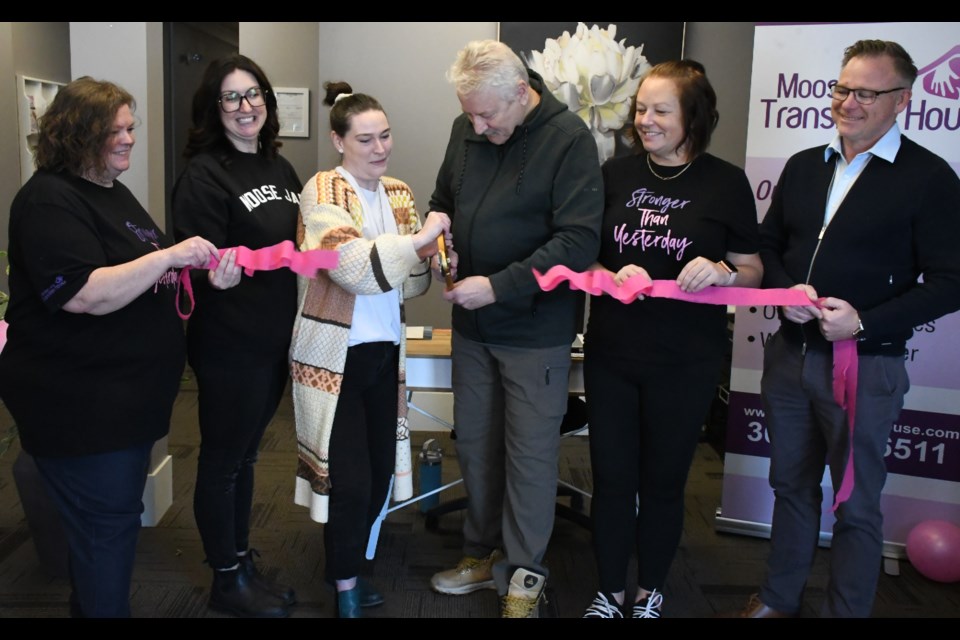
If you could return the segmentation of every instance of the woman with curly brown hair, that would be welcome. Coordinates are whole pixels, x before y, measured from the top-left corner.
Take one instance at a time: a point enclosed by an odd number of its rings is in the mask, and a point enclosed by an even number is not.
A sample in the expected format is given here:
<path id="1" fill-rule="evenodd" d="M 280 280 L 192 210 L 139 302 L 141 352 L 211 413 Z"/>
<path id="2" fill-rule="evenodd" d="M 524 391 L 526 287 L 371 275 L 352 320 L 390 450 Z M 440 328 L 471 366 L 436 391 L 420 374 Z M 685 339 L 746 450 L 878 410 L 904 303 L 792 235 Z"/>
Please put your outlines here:
<path id="1" fill-rule="evenodd" d="M 175 308 L 179 268 L 204 267 L 218 254 L 212 242 L 193 236 L 173 246 L 133 195 L 117 178 L 129 168 L 137 121 L 133 96 L 113 83 L 82 77 L 62 88 L 40 121 L 35 173 L 21 189 L 11 205 L 9 245 L 11 302 L 6 317 L 9 323 L 8 341 L 0 355 L 0 393 L 18 426 L 24 450 L 31 454 L 61 517 L 68 538 L 73 617 L 128 617 L 130 585 L 143 505 L 142 499 L 153 443 L 168 434 L 171 412 L 185 364 L 184 330 Z"/>

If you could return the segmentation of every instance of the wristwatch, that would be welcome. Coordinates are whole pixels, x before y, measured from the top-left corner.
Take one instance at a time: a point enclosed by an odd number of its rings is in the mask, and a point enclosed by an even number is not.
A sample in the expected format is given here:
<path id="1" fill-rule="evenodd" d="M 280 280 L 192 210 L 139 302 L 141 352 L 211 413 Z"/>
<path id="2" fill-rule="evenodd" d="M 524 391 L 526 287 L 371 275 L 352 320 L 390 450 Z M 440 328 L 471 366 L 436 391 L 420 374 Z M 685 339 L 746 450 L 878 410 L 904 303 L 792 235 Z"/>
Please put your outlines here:
<path id="1" fill-rule="evenodd" d="M 725 260 L 721 260 L 717 262 L 719 267 L 728 274 L 728 279 L 726 283 L 726 287 L 732 284 L 738 272 L 737 266 Z"/>
<path id="2" fill-rule="evenodd" d="M 864 326 L 862 320 L 858 314 L 858 327 L 852 332 L 852 337 L 858 341 L 863 341 L 866 339 Z"/>

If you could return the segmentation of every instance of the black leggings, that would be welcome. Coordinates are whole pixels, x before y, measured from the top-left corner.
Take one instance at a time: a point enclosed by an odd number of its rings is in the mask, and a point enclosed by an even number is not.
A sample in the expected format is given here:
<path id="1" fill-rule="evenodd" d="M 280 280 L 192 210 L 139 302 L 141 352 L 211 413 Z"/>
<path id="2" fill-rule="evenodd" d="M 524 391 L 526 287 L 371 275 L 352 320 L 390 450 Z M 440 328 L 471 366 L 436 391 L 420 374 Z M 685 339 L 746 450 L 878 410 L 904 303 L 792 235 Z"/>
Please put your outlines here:
<path id="1" fill-rule="evenodd" d="M 330 492 L 329 521 L 323 526 L 326 559 L 325 576 L 327 581 L 345 580 L 358 576 L 363 560 L 371 526 L 378 516 L 386 498 L 390 480 L 395 468 L 398 397 L 398 379 L 399 347 L 389 342 L 362 343 L 349 348 L 330 439 Z"/>
<path id="2" fill-rule="evenodd" d="M 201 440 L 194 496 L 194 513 L 208 562 L 215 569 L 229 568 L 237 564 L 237 553 L 246 551 L 249 545 L 250 518 L 254 486 L 254 468 L 261 439 L 281 400 L 289 375 L 289 366 L 285 357 L 274 362 L 251 368 L 204 364 L 194 367 L 199 389 L 199 416 Z"/>
<path id="3" fill-rule="evenodd" d="M 635 546 L 638 557 L 638 585 L 646 590 L 662 589 L 680 539 L 683 527 L 685 483 L 703 424 L 720 378 L 721 361 L 698 363 L 694 365 L 642 366 L 608 357 L 587 353 L 584 366 L 593 485 L 591 506 L 593 526 L 593 545 L 598 568 L 600 590 L 612 593 L 624 591 L 631 548 Z"/>

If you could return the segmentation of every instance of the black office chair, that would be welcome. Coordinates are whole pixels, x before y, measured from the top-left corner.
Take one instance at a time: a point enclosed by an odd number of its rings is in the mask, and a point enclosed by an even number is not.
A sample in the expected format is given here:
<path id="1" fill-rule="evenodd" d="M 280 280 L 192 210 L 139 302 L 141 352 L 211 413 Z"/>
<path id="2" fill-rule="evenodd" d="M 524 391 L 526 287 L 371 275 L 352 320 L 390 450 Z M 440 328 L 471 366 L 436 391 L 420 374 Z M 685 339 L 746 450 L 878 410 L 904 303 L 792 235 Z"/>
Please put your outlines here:
<path id="1" fill-rule="evenodd" d="M 584 498 L 590 498 L 591 494 L 561 479 L 558 479 L 557 497 L 570 497 L 570 502 L 569 506 L 558 501 L 555 508 L 556 515 L 576 523 L 589 530 L 591 526 L 589 514 L 584 511 Z M 560 425 L 561 438 L 569 437 L 581 433 L 588 428 L 586 403 L 581 397 L 572 395 L 568 399 L 567 411 Z M 463 497 L 441 503 L 425 512 L 426 527 L 432 530 L 438 527 L 438 520 L 440 516 L 467 508 L 468 497 Z M 456 439 L 456 430 L 451 433 L 451 439 Z"/>

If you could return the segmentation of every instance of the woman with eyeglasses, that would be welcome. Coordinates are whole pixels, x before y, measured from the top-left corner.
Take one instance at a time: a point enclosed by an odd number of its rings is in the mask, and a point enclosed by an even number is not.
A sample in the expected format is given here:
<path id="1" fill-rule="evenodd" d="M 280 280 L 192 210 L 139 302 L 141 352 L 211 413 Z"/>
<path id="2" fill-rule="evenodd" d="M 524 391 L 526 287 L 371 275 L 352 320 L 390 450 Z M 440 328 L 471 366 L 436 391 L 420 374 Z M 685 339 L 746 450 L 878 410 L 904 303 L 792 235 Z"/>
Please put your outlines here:
<path id="1" fill-rule="evenodd" d="M 297 302 L 296 274 L 286 269 L 260 271 L 246 277 L 236 262 L 235 250 L 223 255 L 224 268 L 194 274 L 195 308 L 187 328 L 188 360 L 197 378 L 201 440 L 194 496 L 194 513 L 208 563 L 214 571 L 209 607 L 241 617 L 284 617 L 295 600 L 294 591 L 265 577 L 253 562 L 257 551 L 249 547 L 250 519 L 258 447 L 265 430 L 279 406 L 289 376 L 288 353 Z M 219 247 L 262 248 L 295 238 L 301 183 L 291 164 L 279 155 L 277 99 L 264 72 L 255 62 L 240 54 L 211 62 L 193 99 L 192 124 L 185 153 L 189 161 L 173 190 L 174 235 L 178 238 L 201 234 Z"/>

